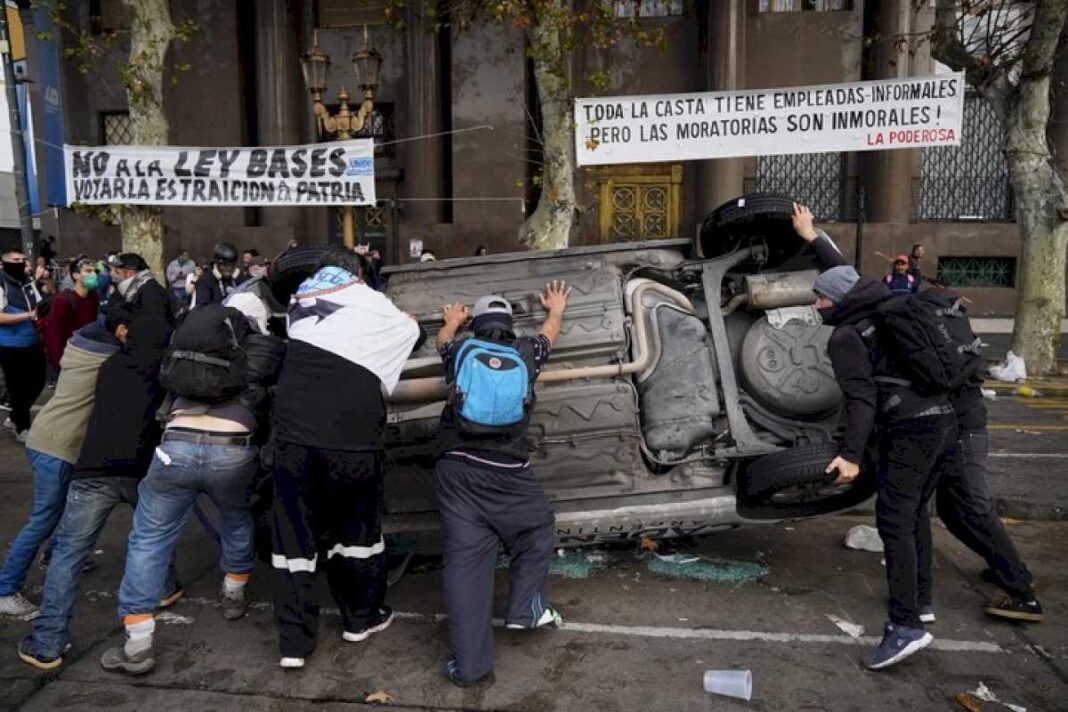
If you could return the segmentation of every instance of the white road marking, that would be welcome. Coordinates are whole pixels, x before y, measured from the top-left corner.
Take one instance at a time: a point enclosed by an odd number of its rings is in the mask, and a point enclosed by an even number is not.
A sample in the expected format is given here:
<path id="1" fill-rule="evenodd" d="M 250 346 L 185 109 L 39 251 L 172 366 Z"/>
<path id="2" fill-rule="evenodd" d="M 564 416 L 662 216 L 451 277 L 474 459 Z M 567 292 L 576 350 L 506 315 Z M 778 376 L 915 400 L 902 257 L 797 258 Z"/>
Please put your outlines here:
<path id="1" fill-rule="evenodd" d="M 845 620 L 837 616 L 830 614 L 825 614 L 827 618 L 846 634 L 853 638 L 858 638 L 863 636 L 865 630 L 863 626 Z"/>
<path id="2" fill-rule="evenodd" d="M 862 636 L 811 634 L 694 628 L 635 626 L 574 622 L 564 620 L 560 631 L 657 639 L 728 641 L 748 641 L 814 645 L 831 644 L 872 647 L 880 643 L 880 638 L 872 636 Z M 1010 652 L 996 643 L 936 638 L 930 647 L 936 650 L 949 652 L 1005 654 Z M 427 614 L 415 612 L 394 611 L 396 619 L 440 623 L 446 619 L 444 614 Z M 220 600 L 188 596 L 182 599 L 185 603 L 213 607 L 221 606 Z M 267 602 L 252 602 L 249 608 L 259 610 L 270 610 L 271 604 Z M 340 614 L 336 607 L 322 607 L 321 614 L 335 616 Z M 492 624 L 496 627 L 504 627 L 504 621 L 495 617 Z M 86 592 L 87 596 L 100 592 Z"/>
<path id="3" fill-rule="evenodd" d="M 774 642 L 781 643 L 840 644 L 858 646 L 875 646 L 880 642 L 880 638 L 872 636 L 853 637 L 846 635 L 802 634 L 733 630 L 671 628 L 640 626 L 628 626 L 565 622 L 561 630 L 651 638 Z M 994 643 L 975 641 L 967 641 L 936 638 L 930 647 L 938 650 L 956 652 L 1007 653 L 1005 649 Z"/>
<path id="4" fill-rule="evenodd" d="M 1068 453 L 991 453 L 987 456 L 992 459 L 1012 459 L 1016 458 L 1033 459 L 1068 459 Z"/>

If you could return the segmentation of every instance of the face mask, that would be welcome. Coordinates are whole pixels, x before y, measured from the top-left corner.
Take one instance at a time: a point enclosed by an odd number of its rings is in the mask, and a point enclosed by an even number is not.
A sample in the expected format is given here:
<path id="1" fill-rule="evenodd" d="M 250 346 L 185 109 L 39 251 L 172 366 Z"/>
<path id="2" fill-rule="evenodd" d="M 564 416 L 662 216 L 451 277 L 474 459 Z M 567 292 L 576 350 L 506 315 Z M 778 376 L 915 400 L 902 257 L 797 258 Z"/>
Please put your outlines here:
<path id="1" fill-rule="evenodd" d="M 25 263 L 4 261 L 2 263 L 4 272 L 11 277 L 20 280 L 26 277 L 26 271 Z"/>
<path id="2" fill-rule="evenodd" d="M 94 273 L 87 275 L 83 276 L 82 280 L 82 284 L 86 289 L 91 290 L 95 290 L 98 286 L 98 275 Z"/>
<path id="3" fill-rule="evenodd" d="M 820 308 L 816 310 L 820 318 L 821 322 L 826 323 L 831 316 L 835 310 L 835 307 L 831 306 L 833 307 Z"/>
<path id="4" fill-rule="evenodd" d="M 252 266 L 248 268 L 248 272 L 251 277 L 255 278 L 260 277 L 264 275 L 266 271 L 264 267 L 260 266 Z"/>

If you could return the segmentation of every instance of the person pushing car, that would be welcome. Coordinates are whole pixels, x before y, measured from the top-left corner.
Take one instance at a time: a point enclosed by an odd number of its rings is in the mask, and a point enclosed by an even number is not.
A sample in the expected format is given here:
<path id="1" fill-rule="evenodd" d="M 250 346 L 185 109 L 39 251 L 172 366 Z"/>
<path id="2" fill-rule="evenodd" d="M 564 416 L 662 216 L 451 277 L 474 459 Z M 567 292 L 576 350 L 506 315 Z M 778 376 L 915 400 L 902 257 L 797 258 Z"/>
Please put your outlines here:
<path id="1" fill-rule="evenodd" d="M 443 307 L 445 323 L 436 337 L 436 346 L 445 364 L 449 396 L 439 424 L 436 487 L 444 530 L 444 601 L 449 623 L 450 656 L 444 673 L 456 686 L 469 686 L 491 674 L 493 667 L 492 603 L 498 541 L 503 541 L 510 554 L 510 583 L 505 625 L 511 629 L 534 629 L 560 622 L 559 614 L 548 603 L 548 571 L 555 540 L 553 509 L 529 465 L 526 436 L 535 401 L 533 386 L 561 329 L 562 319 L 571 291 L 562 281 L 548 284 L 539 299 L 548 313 L 537 336 L 516 336 L 510 302 L 498 295 L 480 297 L 471 312 L 473 337 L 456 339 L 456 333 L 468 321 L 469 311 L 462 303 Z"/>

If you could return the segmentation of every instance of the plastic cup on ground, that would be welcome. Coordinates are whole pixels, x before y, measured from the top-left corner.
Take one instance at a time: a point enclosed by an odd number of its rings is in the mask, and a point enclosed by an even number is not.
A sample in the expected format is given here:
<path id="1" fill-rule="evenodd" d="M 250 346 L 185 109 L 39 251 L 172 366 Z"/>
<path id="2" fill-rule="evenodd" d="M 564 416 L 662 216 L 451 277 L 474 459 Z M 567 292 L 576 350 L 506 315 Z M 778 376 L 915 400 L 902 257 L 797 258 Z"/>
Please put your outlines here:
<path id="1" fill-rule="evenodd" d="M 740 699 L 747 701 L 751 699 L 752 689 L 752 675 L 750 670 L 707 670 L 704 674 L 704 689 L 708 692 Z"/>

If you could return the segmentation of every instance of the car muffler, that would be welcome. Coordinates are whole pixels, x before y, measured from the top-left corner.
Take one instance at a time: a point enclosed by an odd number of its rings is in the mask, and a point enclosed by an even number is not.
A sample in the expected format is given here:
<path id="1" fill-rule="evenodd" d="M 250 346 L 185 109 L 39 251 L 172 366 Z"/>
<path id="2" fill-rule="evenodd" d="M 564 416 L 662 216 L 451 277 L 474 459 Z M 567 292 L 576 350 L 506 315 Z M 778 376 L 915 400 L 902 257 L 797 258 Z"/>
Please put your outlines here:
<path id="1" fill-rule="evenodd" d="M 809 305 L 815 302 L 816 296 L 812 289 L 814 283 L 819 274 L 818 270 L 807 270 L 749 275 L 745 277 L 746 301 L 748 310 L 768 310 L 788 307 Z"/>

